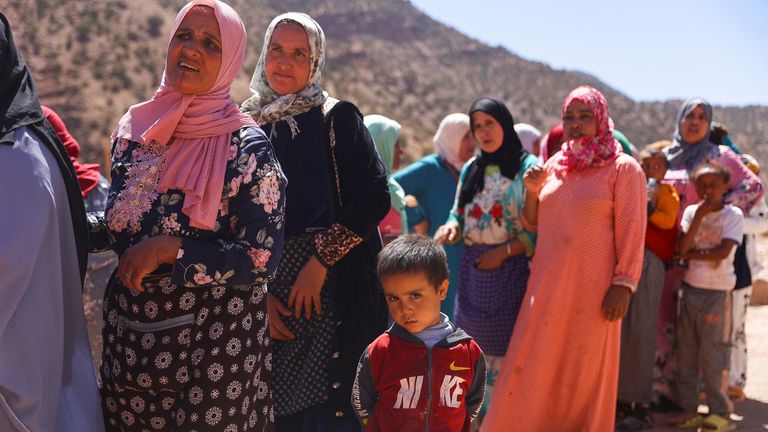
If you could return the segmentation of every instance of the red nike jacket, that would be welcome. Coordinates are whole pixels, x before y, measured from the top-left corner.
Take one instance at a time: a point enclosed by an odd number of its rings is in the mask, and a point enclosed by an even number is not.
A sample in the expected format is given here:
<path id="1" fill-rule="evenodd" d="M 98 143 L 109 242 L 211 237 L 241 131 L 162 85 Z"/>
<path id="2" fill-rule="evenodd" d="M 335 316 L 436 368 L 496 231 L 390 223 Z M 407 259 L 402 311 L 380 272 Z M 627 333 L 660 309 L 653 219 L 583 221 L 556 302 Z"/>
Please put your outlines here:
<path id="1" fill-rule="evenodd" d="M 439 432 L 470 431 L 470 423 L 477 415 L 484 399 L 486 374 L 484 355 L 475 341 L 462 330 L 455 327 L 453 333 L 436 344 L 431 350 L 419 339 L 395 323 L 390 329 L 371 343 L 363 354 L 358 364 L 352 395 L 353 406 L 366 432 L 415 431 Z"/>

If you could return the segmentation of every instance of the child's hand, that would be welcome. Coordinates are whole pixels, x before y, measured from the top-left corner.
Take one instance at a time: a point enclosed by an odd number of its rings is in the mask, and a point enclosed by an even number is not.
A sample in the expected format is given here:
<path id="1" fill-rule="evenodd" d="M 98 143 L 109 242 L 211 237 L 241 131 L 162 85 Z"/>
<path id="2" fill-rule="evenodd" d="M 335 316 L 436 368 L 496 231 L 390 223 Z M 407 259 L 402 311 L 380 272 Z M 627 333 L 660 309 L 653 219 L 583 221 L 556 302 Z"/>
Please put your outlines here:
<path id="1" fill-rule="evenodd" d="M 434 238 L 438 243 L 443 244 L 447 242 L 451 243 L 455 242 L 458 238 L 459 232 L 459 226 L 455 223 L 449 223 L 439 227 L 436 231 Z"/>
<path id="2" fill-rule="evenodd" d="M 694 217 L 702 218 L 708 214 L 712 213 L 718 207 L 718 203 L 715 202 L 711 197 L 711 195 L 705 195 L 702 200 L 698 203 L 698 207 L 694 215 Z"/>
<path id="3" fill-rule="evenodd" d="M 476 259 L 475 264 L 476 267 L 481 270 L 491 270 L 499 268 L 508 257 L 507 252 L 506 244 L 501 246 L 490 249 L 484 252 Z"/>
<path id="4" fill-rule="evenodd" d="M 621 285 L 611 285 L 604 298 L 602 306 L 602 311 L 607 320 L 612 321 L 623 318 L 627 311 L 630 299 L 631 291 L 629 287 Z"/>
<path id="5" fill-rule="evenodd" d="M 542 165 L 537 164 L 529 168 L 525 173 L 523 179 L 526 190 L 536 194 L 537 196 L 543 183 L 546 178 L 546 173 L 544 170 Z"/>

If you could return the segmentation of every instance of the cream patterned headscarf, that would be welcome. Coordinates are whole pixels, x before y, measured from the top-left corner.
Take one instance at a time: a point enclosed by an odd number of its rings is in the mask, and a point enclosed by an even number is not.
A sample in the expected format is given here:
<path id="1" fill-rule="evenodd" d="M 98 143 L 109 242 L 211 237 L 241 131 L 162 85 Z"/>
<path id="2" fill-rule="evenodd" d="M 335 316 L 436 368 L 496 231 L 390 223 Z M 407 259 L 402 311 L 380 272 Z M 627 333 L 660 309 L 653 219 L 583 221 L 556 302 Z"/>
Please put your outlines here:
<path id="1" fill-rule="evenodd" d="M 270 24 L 266 32 L 261 53 L 250 84 L 250 89 L 254 95 L 241 104 L 241 110 L 250 115 L 260 125 L 285 120 L 289 125 L 294 138 L 300 131 L 294 117 L 324 103 L 328 96 L 319 83 L 323 66 L 325 62 L 325 53 L 326 45 L 324 33 L 319 24 L 307 14 L 294 12 L 289 12 L 275 17 Z M 278 95 L 271 87 L 267 79 L 265 65 L 266 57 L 275 28 L 286 23 L 296 23 L 304 29 L 307 35 L 309 44 L 310 72 L 307 85 L 297 93 L 282 95 Z"/>

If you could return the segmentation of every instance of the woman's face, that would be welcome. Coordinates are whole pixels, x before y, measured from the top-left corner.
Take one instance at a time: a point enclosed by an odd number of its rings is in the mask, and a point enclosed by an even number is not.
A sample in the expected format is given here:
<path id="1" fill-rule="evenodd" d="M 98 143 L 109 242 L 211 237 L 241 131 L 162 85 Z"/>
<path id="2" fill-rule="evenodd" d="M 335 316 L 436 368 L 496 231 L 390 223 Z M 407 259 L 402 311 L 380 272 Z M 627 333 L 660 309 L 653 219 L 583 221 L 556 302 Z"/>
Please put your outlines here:
<path id="1" fill-rule="evenodd" d="M 310 72 L 310 53 L 308 37 L 303 28 L 297 24 L 283 24 L 274 29 L 268 48 L 265 61 L 265 67 L 267 80 L 271 88 L 279 95 L 284 95 L 296 93 L 303 89 L 308 83 Z"/>
<path id="2" fill-rule="evenodd" d="M 501 125 L 497 122 L 495 118 L 481 111 L 477 111 L 472 114 L 471 119 L 474 132 L 474 136 L 483 151 L 487 153 L 493 153 L 499 149 L 503 143 L 504 133 Z"/>
<path id="3" fill-rule="evenodd" d="M 587 105 L 578 100 L 574 100 L 567 108 L 562 120 L 563 122 L 564 136 L 566 140 L 570 140 L 582 137 L 592 137 L 596 135 L 597 131 L 597 123 L 594 115 Z"/>
<path id="4" fill-rule="evenodd" d="M 222 44 L 219 26 L 212 8 L 205 6 L 198 6 L 188 11 L 170 42 L 166 62 L 166 76 L 171 86 L 182 94 L 193 95 L 201 94 L 211 90 L 218 76 L 222 61 Z"/>
<path id="5" fill-rule="evenodd" d="M 477 144 L 472 134 L 471 130 L 468 130 L 462 138 L 460 142 L 459 153 L 459 158 L 463 164 L 470 159 L 474 155 Z"/>
<path id="6" fill-rule="evenodd" d="M 704 139 L 709 129 L 709 120 L 703 107 L 698 105 L 695 109 L 682 119 L 680 126 L 680 133 L 684 141 L 688 143 L 695 143 Z"/>

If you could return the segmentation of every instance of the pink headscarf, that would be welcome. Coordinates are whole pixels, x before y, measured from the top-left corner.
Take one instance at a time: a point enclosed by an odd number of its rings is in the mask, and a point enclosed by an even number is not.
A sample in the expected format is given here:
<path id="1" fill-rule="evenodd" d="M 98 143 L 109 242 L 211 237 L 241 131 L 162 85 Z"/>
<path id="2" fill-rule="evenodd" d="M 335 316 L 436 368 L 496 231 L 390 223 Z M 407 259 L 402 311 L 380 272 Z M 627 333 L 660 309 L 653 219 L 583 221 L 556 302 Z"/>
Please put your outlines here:
<path id="1" fill-rule="evenodd" d="M 567 141 L 562 146 L 562 157 L 559 162 L 559 171 L 566 171 L 577 170 L 592 166 L 602 166 L 614 160 L 620 153 L 620 147 L 613 136 L 613 124 L 610 119 L 607 101 L 599 91 L 589 86 L 580 86 L 570 92 L 564 102 L 561 115 L 565 117 L 566 109 L 575 101 L 579 101 L 585 104 L 594 116 L 597 126 L 596 135 L 592 137 L 582 137 Z"/>
<path id="2" fill-rule="evenodd" d="M 214 10 L 221 34 L 222 62 L 215 84 L 208 92 L 196 95 L 183 95 L 170 86 L 164 71 L 161 85 L 150 100 L 132 106 L 119 122 L 111 139 L 124 138 L 144 144 L 154 141 L 161 144 L 171 144 L 167 152 L 157 190 L 163 193 L 170 189 L 178 189 L 184 192 L 185 197 L 182 211 L 189 217 L 191 226 L 209 230 L 214 228 L 222 194 L 228 153 L 232 132 L 248 126 L 257 126 L 253 119 L 240 111 L 230 96 L 231 85 L 243 66 L 246 43 L 246 30 L 238 14 L 229 5 L 217 0 L 194 0 L 185 5 L 177 15 L 171 34 L 171 39 L 191 8 L 197 6 L 208 6 Z"/>
<path id="3" fill-rule="evenodd" d="M 542 163 L 546 162 L 550 156 L 550 149 L 554 149 L 561 145 L 561 141 L 564 133 L 562 123 L 559 123 L 551 128 L 547 134 L 540 140 L 540 148 L 539 157 Z M 553 154 L 556 154 L 554 150 Z"/>

